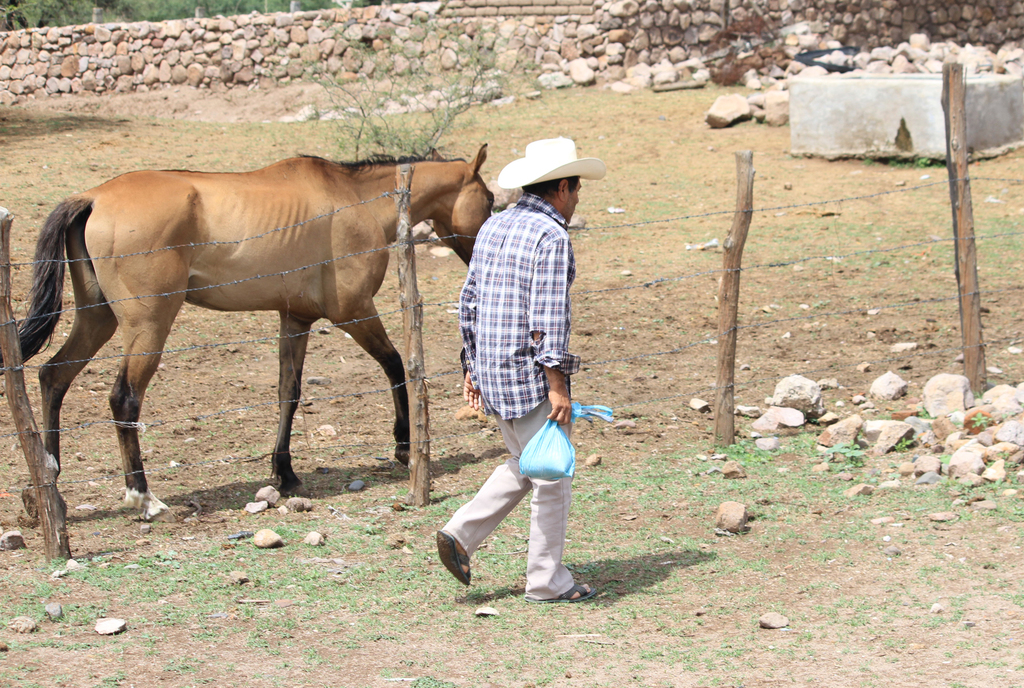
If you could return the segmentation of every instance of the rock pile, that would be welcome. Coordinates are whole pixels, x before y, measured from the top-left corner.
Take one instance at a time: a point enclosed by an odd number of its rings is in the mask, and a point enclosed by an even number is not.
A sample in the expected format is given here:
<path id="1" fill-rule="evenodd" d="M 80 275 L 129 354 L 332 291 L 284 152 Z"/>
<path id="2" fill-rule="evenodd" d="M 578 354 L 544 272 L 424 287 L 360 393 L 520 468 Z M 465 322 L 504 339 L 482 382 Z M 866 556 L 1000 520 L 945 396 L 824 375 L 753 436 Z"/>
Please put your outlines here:
<path id="1" fill-rule="evenodd" d="M 781 126 L 789 116 L 784 94 L 788 77 L 828 73 L 828 66 L 859 69 L 866 73 L 939 73 L 944 62 L 961 61 L 970 73 L 1023 73 L 1024 50 L 1011 41 L 1020 37 L 1019 21 L 987 15 L 1007 11 L 985 7 L 987 2 L 925 11 L 916 0 L 893 0 L 882 7 L 854 12 L 833 3 L 798 0 L 725 4 L 724 0 L 612 0 L 573 5 L 564 0 L 504 4 L 504 0 L 450 0 L 445 4 L 430 2 L 287 13 L 27 29 L 0 34 L 0 104 L 9 105 L 40 96 L 141 91 L 176 85 L 215 89 L 265 86 L 320 74 L 347 80 L 413 72 L 440 73 L 461 69 L 477 50 L 493 55 L 499 72 L 539 69 L 543 89 L 598 84 L 620 93 L 645 88 L 664 90 L 704 85 L 714 73 L 735 75 L 721 80 L 768 93 L 748 101 L 751 111 L 743 116 Z M 394 103 L 395 112 L 427 108 L 432 94 L 424 94 L 421 102 Z M 794 59 L 803 52 L 832 50 L 810 66 Z M 478 95 L 482 101 L 498 99 L 501 93 L 486 85 Z M 868 46 L 853 56 L 841 50 L 844 44 Z M 979 44 L 1002 45 L 995 52 Z"/>
<path id="2" fill-rule="evenodd" d="M 976 404 L 967 377 L 940 373 L 928 380 L 916 410 L 894 412 L 892 420 L 865 419 L 864 415 L 876 411 L 874 403 L 862 395 L 855 395 L 852 400 L 858 406 L 856 413 L 840 420 L 834 413 L 823 414 L 822 387 L 843 389 L 832 381 L 815 382 L 800 376 L 791 376 L 780 381 L 773 396 L 765 400 L 773 404 L 751 424 L 751 434 L 759 448 L 773 450 L 779 447 L 778 438 L 768 435 L 804 426 L 805 418 L 818 418 L 818 424 L 826 426 L 817 438 L 818 449 L 825 455 L 864 453 L 878 457 L 897 451 L 915 450 L 914 459 L 898 469 L 902 477 L 914 477 L 917 484 L 936 484 L 943 475 L 970 484 L 1005 481 L 1013 465 L 1024 464 L 1024 386 L 999 385 L 988 390 Z M 871 394 L 875 399 L 891 401 L 906 394 L 908 383 L 890 370 L 871 384 Z M 815 467 L 815 472 L 828 472 L 828 461 Z M 881 484 L 879 488 L 899 486 L 898 479 Z M 946 466 L 939 455 L 951 455 Z M 862 490 L 850 494 L 866 494 Z"/>

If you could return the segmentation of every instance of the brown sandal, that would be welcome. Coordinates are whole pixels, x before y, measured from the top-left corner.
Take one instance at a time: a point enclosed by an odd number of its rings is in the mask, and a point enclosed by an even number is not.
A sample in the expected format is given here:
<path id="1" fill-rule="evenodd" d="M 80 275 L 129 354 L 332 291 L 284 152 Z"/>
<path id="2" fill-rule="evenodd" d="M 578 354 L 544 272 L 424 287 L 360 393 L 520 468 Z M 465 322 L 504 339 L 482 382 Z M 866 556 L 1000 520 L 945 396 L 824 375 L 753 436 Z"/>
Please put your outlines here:
<path id="1" fill-rule="evenodd" d="M 470 585 L 471 577 L 469 556 L 459 551 L 458 544 L 454 537 L 443 531 L 438 531 L 436 538 L 437 548 L 440 560 L 447 570 L 460 582 L 467 586 Z"/>
<path id="2" fill-rule="evenodd" d="M 568 591 L 560 595 L 556 598 L 543 600 L 536 600 L 526 599 L 527 602 L 536 603 L 577 603 L 594 597 L 597 593 L 597 589 L 592 587 L 588 588 L 578 584 L 574 584 Z M 579 592 L 579 597 L 572 597 Z"/>

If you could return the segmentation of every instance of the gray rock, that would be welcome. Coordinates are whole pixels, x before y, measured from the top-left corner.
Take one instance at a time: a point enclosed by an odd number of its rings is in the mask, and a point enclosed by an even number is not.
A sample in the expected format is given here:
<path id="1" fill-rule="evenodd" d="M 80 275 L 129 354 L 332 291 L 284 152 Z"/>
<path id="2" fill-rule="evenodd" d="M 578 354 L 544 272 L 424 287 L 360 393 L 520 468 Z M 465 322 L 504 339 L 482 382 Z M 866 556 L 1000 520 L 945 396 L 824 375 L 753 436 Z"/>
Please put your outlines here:
<path id="1" fill-rule="evenodd" d="M 11 551 L 21 549 L 26 547 L 22 533 L 17 530 L 12 530 L 4 533 L 0 538 L 0 551 Z"/>
<path id="2" fill-rule="evenodd" d="M 256 502 L 250 502 L 245 505 L 244 511 L 251 514 L 258 514 L 267 510 L 269 506 L 268 501 L 258 501 Z"/>
<path id="3" fill-rule="evenodd" d="M 919 418 L 915 416 L 911 416 L 904 419 L 904 422 L 911 426 L 914 430 L 915 438 L 930 431 L 931 427 L 932 421 Z"/>
<path id="4" fill-rule="evenodd" d="M 715 515 L 715 520 L 716 528 L 733 533 L 739 533 L 743 531 L 746 526 L 748 518 L 747 510 L 744 504 L 732 501 L 728 501 L 721 504 L 718 508 Z"/>
<path id="5" fill-rule="evenodd" d="M 772 406 L 759 418 L 750 426 L 755 430 L 761 433 L 770 433 L 776 431 L 780 426 L 793 427 L 799 427 L 803 426 L 805 419 L 804 414 L 797 409 Z"/>
<path id="6" fill-rule="evenodd" d="M 883 549 L 883 554 L 889 557 L 896 557 L 901 556 L 902 552 L 899 547 L 894 545 L 890 545 Z"/>
<path id="7" fill-rule="evenodd" d="M 148 524 L 142 524 L 140 527 L 140 533 L 144 535 L 150 533 L 152 529 L 152 528 L 151 524 L 146 523 Z"/>
<path id="8" fill-rule="evenodd" d="M 887 400 L 895 400 L 905 395 L 908 388 L 908 383 L 892 371 L 888 371 L 873 382 L 869 390 L 869 396 L 876 399 Z"/>
<path id="9" fill-rule="evenodd" d="M 1008 442 L 1020 446 L 1024 446 L 1024 424 L 1016 420 L 1012 420 L 1003 424 L 996 434 L 994 439 L 999 442 Z"/>
<path id="10" fill-rule="evenodd" d="M 788 627 L 790 623 L 788 618 L 776 612 L 770 612 L 763 615 L 759 618 L 759 626 L 764 629 L 774 630 Z"/>
<path id="11" fill-rule="evenodd" d="M 938 418 L 955 411 L 966 411 L 974 406 L 974 398 L 971 392 L 969 380 L 964 375 L 939 374 L 928 380 L 923 389 L 923 404 L 926 411 L 932 416 Z"/>
<path id="12" fill-rule="evenodd" d="M 1021 404 L 1024 403 L 1024 392 L 1010 385 L 1002 384 L 994 387 L 986 391 L 983 396 L 983 403 L 992 405 L 999 416 L 1015 415 L 1021 413 L 1024 409 Z"/>
<path id="13" fill-rule="evenodd" d="M 963 446 L 954 453 L 951 458 L 948 467 L 948 474 L 950 478 L 956 478 L 971 474 L 978 476 L 985 470 L 984 455 L 984 447 L 976 443 L 972 442 Z"/>
<path id="14" fill-rule="evenodd" d="M 728 127 L 738 122 L 747 120 L 751 118 L 751 107 L 745 98 L 740 93 L 718 97 L 705 116 L 706 123 L 712 128 L 723 128 Z"/>
<path id="15" fill-rule="evenodd" d="M 823 415 L 825 411 L 820 389 L 814 381 L 799 375 L 793 375 L 783 379 L 776 385 L 771 405 L 782 407 L 798 409 L 811 418 L 817 418 Z"/>
<path id="16" fill-rule="evenodd" d="M 62 605 L 58 603 L 49 603 L 44 607 L 45 614 L 49 617 L 51 621 L 57 621 L 63 617 L 63 612 Z"/>
<path id="17" fill-rule="evenodd" d="M 931 485 L 936 484 L 941 481 L 941 477 L 938 472 L 929 471 L 920 475 L 915 482 L 916 485 Z"/>
<path id="18" fill-rule="evenodd" d="M 759 438 L 755 440 L 755 444 L 758 449 L 765 451 L 774 451 L 780 448 L 781 444 L 779 438 L 775 437 L 766 437 L 764 438 Z"/>
<path id="19" fill-rule="evenodd" d="M 265 486 L 259 489 L 254 497 L 256 502 L 264 501 L 271 507 L 275 506 L 280 497 L 279 491 L 274 486 Z"/>
<path id="20" fill-rule="evenodd" d="M 328 377 L 318 376 L 312 376 L 306 379 L 306 384 L 311 385 L 328 386 L 332 384 L 332 380 Z"/>
<path id="21" fill-rule="evenodd" d="M 561 72 L 544 73 L 538 77 L 538 83 L 541 88 L 550 90 L 569 87 L 575 83 L 571 77 Z"/>
<path id="22" fill-rule="evenodd" d="M 356 480 L 348 485 L 347 489 L 350 491 L 360 491 L 364 489 L 365 485 L 364 481 L 360 480 Z"/>

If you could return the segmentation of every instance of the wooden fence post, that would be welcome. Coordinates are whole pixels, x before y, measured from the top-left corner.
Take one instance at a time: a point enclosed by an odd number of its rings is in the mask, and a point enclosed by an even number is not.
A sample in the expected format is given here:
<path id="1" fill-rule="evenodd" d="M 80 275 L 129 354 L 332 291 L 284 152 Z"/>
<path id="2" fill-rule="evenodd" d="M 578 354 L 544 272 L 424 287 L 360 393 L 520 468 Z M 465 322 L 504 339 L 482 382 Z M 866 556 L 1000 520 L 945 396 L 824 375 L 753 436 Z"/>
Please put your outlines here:
<path id="1" fill-rule="evenodd" d="M 29 470 L 33 487 L 29 488 L 34 496 L 44 540 L 45 558 L 49 560 L 71 558 L 66 522 L 66 505 L 56 486 L 59 469 L 55 458 L 45 451 L 33 415 L 25 383 L 22 356 L 19 337 L 11 303 L 12 290 L 10 256 L 10 234 L 14 217 L 4 208 L 0 208 L 0 344 L 5 368 L 6 396 Z"/>
<path id="2" fill-rule="evenodd" d="M 714 425 L 716 445 L 727 446 L 733 444 L 735 439 L 734 410 L 734 382 L 738 308 L 742 255 L 748 231 L 751 223 L 753 206 L 753 184 L 755 171 L 752 163 L 753 155 L 751 151 L 740 151 L 735 154 L 737 174 L 737 204 L 731 229 L 724 243 L 723 272 L 721 276 L 718 300 L 719 321 L 718 350 L 718 363 Z"/>
<path id="3" fill-rule="evenodd" d="M 943 68 L 943 87 L 942 102 L 945 118 L 948 172 L 953 224 L 955 263 L 958 288 L 965 376 L 969 379 L 972 391 L 979 394 L 985 391 L 987 375 L 980 312 L 980 300 L 971 193 L 969 180 L 966 109 L 966 83 L 963 65 L 946 63 Z"/>
<path id="4" fill-rule="evenodd" d="M 422 299 L 418 290 L 415 253 L 410 220 L 410 193 L 412 170 L 411 165 L 401 165 L 399 169 L 398 192 L 396 203 L 399 215 L 397 238 L 399 246 L 399 257 L 400 305 L 403 310 L 403 320 L 405 340 L 405 357 L 410 413 L 410 452 L 409 456 L 410 488 L 406 501 L 409 505 L 426 506 L 430 502 L 430 469 L 429 414 L 422 332 L 423 314 Z"/>

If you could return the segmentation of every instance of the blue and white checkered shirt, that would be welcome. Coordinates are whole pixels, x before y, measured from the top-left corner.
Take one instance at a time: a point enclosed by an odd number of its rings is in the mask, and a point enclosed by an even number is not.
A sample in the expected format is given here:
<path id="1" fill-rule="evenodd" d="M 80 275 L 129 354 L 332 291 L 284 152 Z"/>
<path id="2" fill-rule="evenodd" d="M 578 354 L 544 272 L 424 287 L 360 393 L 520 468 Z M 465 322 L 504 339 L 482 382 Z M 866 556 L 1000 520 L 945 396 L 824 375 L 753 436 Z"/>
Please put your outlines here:
<path id="1" fill-rule="evenodd" d="M 543 367 L 559 368 L 567 377 L 579 371 L 580 358 L 569 353 L 571 309 L 569 290 L 575 278 L 575 262 L 565 220 L 551 204 L 536 195 L 524 194 L 515 206 L 487 220 L 478 233 L 465 284 L 461 292 L 459 312 L 460 330 L 464 346 L 463 363 L 481 394 L 487 411 L 508 420 L 524 416 L 547 398 L 550 389 Z M 532 332 L 542 333 L 539 341 L 533 341 Z"/>

